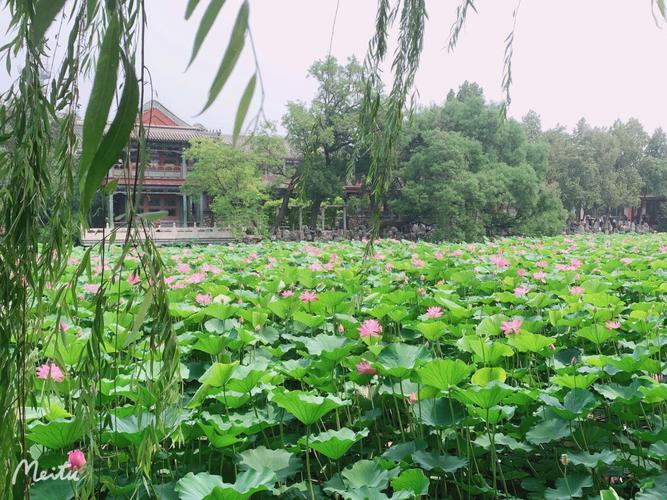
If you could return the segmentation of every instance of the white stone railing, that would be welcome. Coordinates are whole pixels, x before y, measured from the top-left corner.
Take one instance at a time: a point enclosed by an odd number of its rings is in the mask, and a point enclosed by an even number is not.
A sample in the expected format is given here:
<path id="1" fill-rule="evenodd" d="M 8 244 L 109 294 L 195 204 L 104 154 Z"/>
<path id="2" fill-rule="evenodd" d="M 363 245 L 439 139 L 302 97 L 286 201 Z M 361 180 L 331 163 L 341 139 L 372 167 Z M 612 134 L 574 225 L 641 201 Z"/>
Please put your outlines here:
<path id="1" fill-rule="evenodd" d="M 215 243 L 225 242 L 235 240 L 230 230 L 215 226 L 210 227 L 194 225 L 193 226 L 181 227 L 174 224 L 163 223 L 158 227 L 152 227 L 150 231 L 151 237 L 156 244 L 166 244 L 182 242 Z M 106 228 L 91 228 L 83 232 L 81 236 L 81 243 L 85 246 L 90 246 L 100 242 L 106 235 L 107 241 L 113 231 L 115 234 L 115 242 L 122 245 L 127 235 L 127 228 L 123 226 L 117 226 L 113 228 L 108 225 Z"/>

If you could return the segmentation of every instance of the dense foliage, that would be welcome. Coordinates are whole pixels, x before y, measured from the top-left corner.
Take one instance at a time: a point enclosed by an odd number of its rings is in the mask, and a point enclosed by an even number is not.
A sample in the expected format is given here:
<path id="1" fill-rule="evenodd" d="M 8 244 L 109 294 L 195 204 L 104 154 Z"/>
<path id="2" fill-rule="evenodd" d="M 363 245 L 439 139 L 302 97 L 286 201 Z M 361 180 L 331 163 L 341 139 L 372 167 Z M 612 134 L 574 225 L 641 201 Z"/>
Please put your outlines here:
<path id="1" fill-rule="evenodd" d="M 435 225 L 434 237 L 470 241 L 485 237 L 511 234 L 546 235 L 560 233 L 564 225 L 566 214 L 560 203 L 557 188 L 547 183 L 545 177 L 548 166 L 548 149 L 545 145 L 528 143 L 520 124 L 513 120 L 503 121 L 498 106 L 486 103 L 481 89 L 475 84 L 465 83 L 455 96 L 451 91 L 444 106 L 436 106 L 418 113 L 412 126 L 405 130 L 405 144 L 397 173 L 396 194 L 389 204 L 398 217 Z"/>
<path id="2" fill-rule="evenodd" d="M 665 343 L 667 244 L 657 236 L 506 239 L 486 244 L 446 245 L 379 240 L 375 254 L 364 263 L 362 244 L 275 244 L 163 249 L 171 317 L 177 334 L 183 402 L 156 414 L 156 395 L 149 387 L 160 375 L 160 360 L 151 360 L 150 332 L 154 319 L 145 305 L 153 286 L 136 256 L 128 256 L 119 281 L 108 288 L 100 357 L 110 361 L 96 379 L 81 380 L 79 368 L 91 354 L 85 347 L 97 321 L 95 301 L 101 262 L 92 258 L 89 277 L 82 276 L 76 306 L 69 315 L 49 315 L 40 334 L 26 431 L 32 454 L 44 468 L 64 462 L 66 452 L 84 449 L 90 437 L 76 411 L 80 384 L 93 385 L 100 400 L 95 463 L 100 488 L 114 498 L 147 497 L 193 499 L 266 497 L 308 498 L 338 494 L 345 498 L 479 498 L 496 496 L 561 499 L 583 497 L 661 499 L 667 495 Z M 33 498 L 71 498 L 70 484 L 48 481 L 33 486 Z M 163 444 L 143 471 L 146 482 L 134 474 L 153 431 Z M 69 261 L 64 280 L 87 262 L 80 251 Z M 47 286 L 42 303 L 52 308 L 59 288 Z M 77 465 L 94 457 L 71 454 L 68 461 Z"/>

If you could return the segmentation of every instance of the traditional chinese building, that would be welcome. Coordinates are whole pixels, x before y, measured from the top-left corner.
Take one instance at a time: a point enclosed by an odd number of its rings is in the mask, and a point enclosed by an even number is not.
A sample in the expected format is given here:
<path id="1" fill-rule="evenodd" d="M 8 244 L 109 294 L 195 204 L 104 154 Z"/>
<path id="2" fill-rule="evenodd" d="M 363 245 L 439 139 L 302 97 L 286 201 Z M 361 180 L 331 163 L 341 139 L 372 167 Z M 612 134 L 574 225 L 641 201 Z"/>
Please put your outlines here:
<path id="1" fill-rule="evenodd" d="M 204 137 L 216 138 L 220 137 L 220 133 L 207 130 L 201 125 L 190 125 L 158 102 L 153 100 L 144 106 L 140 119 L 144 126 L 147 146 L 147 160 L 144 171 L 144 177 L 141 193 L 139 211 L 144 212 L 164 211 L 166 215 L 160 219 L 159 225 L 177 226 L 212 225 L 212 217 L 209 207 L 209 201 L 207 195 L 188 196 L 180 189 L 193 164 L 183 157 L 184 150 L 188 148 L 192 139 Z M 128 194 L 133 192 L 137 151 L 136 134 L 132 135 L 129 170 L 122 164 L 115 165 L 109 172 L 109 182 L 118 179 L 118 183 L 113 193 L 106 197 L 106 223 L 111 226 L 122 222 L 122 215 L 126 212 L 125 208 Z"/>

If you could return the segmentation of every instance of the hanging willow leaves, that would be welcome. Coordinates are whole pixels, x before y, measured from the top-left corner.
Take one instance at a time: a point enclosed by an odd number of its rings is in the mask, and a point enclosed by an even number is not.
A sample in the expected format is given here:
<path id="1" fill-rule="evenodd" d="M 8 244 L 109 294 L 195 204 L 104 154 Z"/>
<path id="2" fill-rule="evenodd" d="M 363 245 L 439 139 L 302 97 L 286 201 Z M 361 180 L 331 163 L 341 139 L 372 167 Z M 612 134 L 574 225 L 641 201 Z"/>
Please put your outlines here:
<path id="1" fill-rule="evenodd" d="M 31 34 L 33 43 L 39 43 L 43 38 L 50 25 L 51 25 L 57 15 L 62 9 L 66 1 L 67 0 L 40 0 L 35 7 L 35 14 L 32 26 L 32 30 Z"/>
<path id="2" fill-rule="evenodd" d="M 196 57 L 205 39 L 213 25 L 221 9 L 225 2 L 225 0 L 212 0 L 205 12 L 201 21 L 195 37 L 191 57 L 187 67 L 189 67 Z M 186 19 L 188 19 L 192 13 L 198 2 L 198 0 L 194 2 L 191 1 L 186 11 Z"/>
<path id="3" fill-rule="evenodd" d="M 456 18 L 455 22 L 452 25 L 450 31 L 450 38 L 448 44 L 448 50 L 451 51 L 455 48 L 460 34 L 465 24 L 469 8 L 473 10 L 476 14 L 477 11 L 473 0 L 463 0 L 461 4 L 457 7 Z"/>
<path id="4" fill-rule="evenodd" d="M 206 104 L 202 111 L 205 111 L 215 100 L 227 81 L 236 64 L 245 44 L 245 35 L 248 27 L 249 9 L 248 1 L 245 0 L 239 10 L 229 42 L 222 61 L 209 92 L 209 96 Z"/>
<path id="5" fill-rule="evenodd" d="M 233 133 L 233 144 L 236 145 L 241 129 L 249 108 L 255 90 L 257 74 L 253 74 L 244 91 L 239 104 L 235 118 Z"/>
<path id="6" fill-rule="evenodd" d="M 139 101 L 139 86 L 133 65 L 123 53 L 123 59 L 125 75 L 125 82 L 119 106 L 115 117 L 95 154 L 87 174 L 81 200 L 81 210 L 84 215 L 88 213 L 93 196 L 110 168 L 118 159 L 129 138 L 137 113 Z"/>
<path id="7" fill-rule="evenodd" d="M 112 18 L 103 39 L 98 62 L 96 68 L 94 81 L 90 99 L 86 111 L 83 126 L 82 148 L 80 162 L 80 180 L 82 190 L 86 179 L 88 170 L 100 144 L 115 91 L 120 54 L 120 27 L 117 19 Z"/>
<path id="8" fill-rule="evenodd" d="M 397 2 L 396 10 L 390 10 L 388 2 L 383 2 L 380 6 L 383 11 L 378 13 L 376 20 L 376 33 L 370 44 L 366 64 L 367 75 L 365 84 L 366 88 L 361 113 L 361 126 L 366 140 L 370 145 L 371 162 L 367 179 L 371 193 L 374 223 L 368 250 L 379 233 L 382 201 L 393 179 L 393 173 L 397 158 L 398 143 L 403 124 L 408 98 L 413 90 L 414 80 L 419 63 L 423 45 L 424 24 L 427 17 L 425 0 L 404 0 Z M 401 5 L 399 20 L 399 37 L 392 64 L 394 74 L 392 88 L 384 103 L 381 124 L 380 121 L 380 99 L 381 85 L 380 66 L 385 57 L 390 23 L 397 17 L 396 13 Z"/>
<path id="9" fill-rule="evenodd" d="M 505 99 L 501 105 L 501 115 L 504 120 L 507 116 L 507 111 L 511 103 L 511 97 L 510 90 L 512 82 L 512 69 L 513 47 L 514 37 L 516 29 L 517 15 L 521 2 L 520 0 L 513 12 L 513 25 L 511 31 L 505 40 L 505 48 L 503 72 L 502 83 L 502 88 L 505 95 Z"/>
<path id="10" fill-rule="evenodd" d="M 201 0 L 189 0 L 188 4 L 186 8 L 185 19 L 188 20 L 191 16 L 198 5 L 200 1 Z"/>

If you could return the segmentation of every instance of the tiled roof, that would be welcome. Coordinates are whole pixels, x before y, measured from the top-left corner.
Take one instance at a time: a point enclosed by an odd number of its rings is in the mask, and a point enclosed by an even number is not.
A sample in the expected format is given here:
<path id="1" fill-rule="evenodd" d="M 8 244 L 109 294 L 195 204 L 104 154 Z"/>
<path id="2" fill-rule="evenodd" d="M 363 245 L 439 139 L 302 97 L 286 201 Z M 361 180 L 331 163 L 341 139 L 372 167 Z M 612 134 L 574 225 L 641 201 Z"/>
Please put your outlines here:
<path id="1" fill-rule="evenodd" d="M 151 141 L 162 142 L 189 142 L 191 139 L 203 137 L 216 138 L 220 136 L 219 132 L 211 131 L 198 127 L 191 126 L 185 127 L 159 126 L 153 125 L 149 127 L 145 127 L 146 138 Z M 132 136 L 134 140 L 137 136 L 139 127 L 135 127 Z"/>

